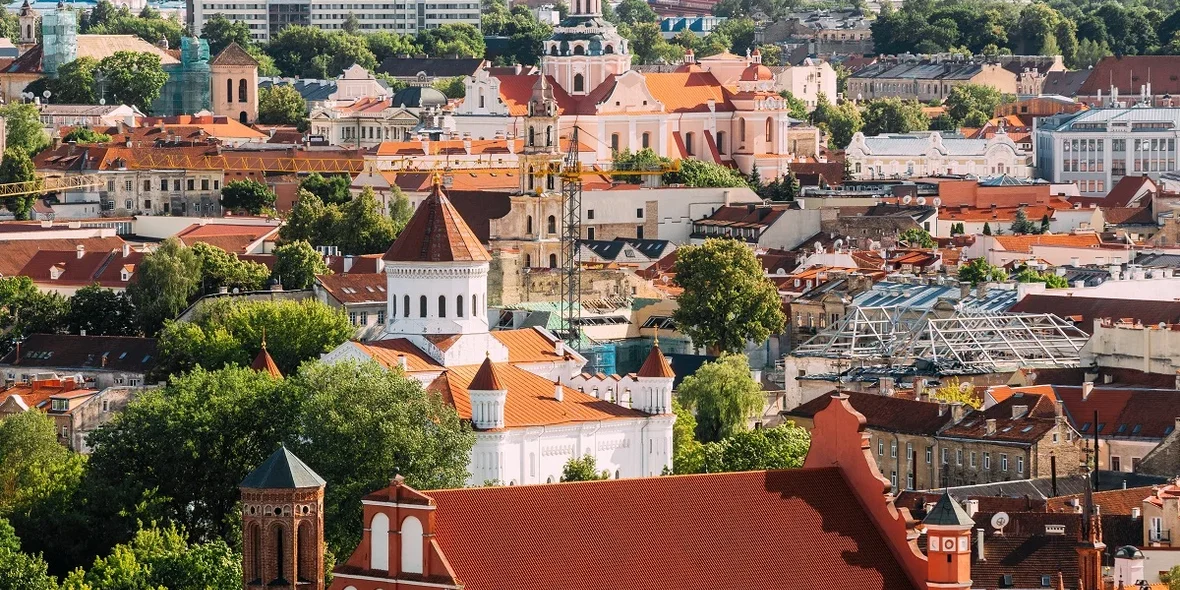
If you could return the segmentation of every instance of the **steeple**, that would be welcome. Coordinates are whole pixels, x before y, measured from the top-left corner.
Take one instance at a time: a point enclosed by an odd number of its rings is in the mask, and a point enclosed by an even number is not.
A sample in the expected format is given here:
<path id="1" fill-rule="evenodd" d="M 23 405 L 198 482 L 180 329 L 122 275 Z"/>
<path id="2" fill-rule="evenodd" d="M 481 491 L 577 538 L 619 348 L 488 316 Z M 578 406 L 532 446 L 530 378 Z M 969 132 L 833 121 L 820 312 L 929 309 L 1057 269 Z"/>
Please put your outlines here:
<path id="1" fill-rule="evenodd" d="M 478 429 L 485 430 L 504 428 L 504 417 L 507 395 L 508 391 L 499 377 L 497 369 L 488 356 L 483 362 L 467 388 L 470 400 L 473 426 Z"/>
<path id="2" fill-rule="evenodd" d="M 975 523 L 966 512 L 950 495 L 947 490 L 930 511 L 922 523 L 925 527 L 928 540 L 927 545 L 927 587 L 931 589 L 945 589 L 968 590 L 971 586 L 971 530 Z"/>
<path id="3" fill-rule="evenodd" d="M 240 483 L 243 524 L 243 587 L 282 590 L 324 590 L 323 551 L 323 514 L 324 480 L 285 447 L 280 447 Z"/>
<path id="4" fill-rule="evenodd" d="M 266 344 L 265 327 L 263 330 L 260 351 L 252 363 L 251 368 L 260 372 L 266 372 L 277 378 L 282 378 L 283 376 L 273 359 L 268 353 Z"/>
<path id="5" fill-rule="evenodd" d="M 624 74 L 630 67 L 629 42 L 619 34 L 615 26 L 602 18 L 602 0 L 573 0 L 570 13 L 554 30 L 550 39 L 544 42 L 541 64 L 542 75 L 550 76 L 569 94 L 575 96 L 586 96 L 610 76 Z"/>
<path id="6" fill-rule="evenodd" d="M 638 391 L 631 391 L 631 403 L 633 408 L 651 414 L 666 414 L 671 412 L 671 398 L 675 375 L 670 364 L 660 349 L 657 334 L 653 346 L 641 368 L 636 374 L 637 387 Z"/>

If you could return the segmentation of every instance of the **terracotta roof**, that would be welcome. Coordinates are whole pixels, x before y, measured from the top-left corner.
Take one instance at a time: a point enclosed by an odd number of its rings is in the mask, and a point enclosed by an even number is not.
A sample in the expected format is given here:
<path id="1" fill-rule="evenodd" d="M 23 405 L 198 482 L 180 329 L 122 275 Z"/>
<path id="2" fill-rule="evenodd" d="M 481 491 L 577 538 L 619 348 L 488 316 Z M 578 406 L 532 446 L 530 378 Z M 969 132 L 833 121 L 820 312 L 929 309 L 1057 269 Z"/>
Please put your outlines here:
<path id="1" fill-rule="evenodd" d="M 1092 493 L 1093 502 L 1101 508 L 1101 515 L 1119 515 L 1130 516 L 1132 508 L 1142 508 L 1142 501 L 1152 494 L 1152 486 L 1139 487 L 1096 492 Z M 1048 498 L 1048 508 L 1053 511 L 1071 511 L 1075 508 L 1069 503 L 1072 500 L 1083 501 L 1083 493 L 1063 496 Z"/>
<path id="2" fill-rule="evenodd" d="M 854 409 L 865 417 L 865 425 L 871 429 L 912 434 L 933 435 L 950 422 L 952 417 L 949 411 L 939 416 L 939 404 L 855 391 L 847 391 L 848 400 Z M 830 401 L 830 396 L 822 395 L 783 414 L 788 417 L 793 416 L 812 418 L 819 412 L 825 409 Z"/>
<path id="3" fill-rule="evenodd" d="M 23 268 L 41 251 L 58 251 L 76 253 L 76 247 L 80 245 L 84 247 L 86 251 L 103 252 L 110 252 L 121 249 L 124 243 L 120 237 L 105 237 L 103 238 L 55 238 L 24 240 L 0 240 L 0 276 L 12 276 L 20 274 Z"/>
<path id="4" fill-rule="evenodd" d="M 436 186 L 430 195 L 419 206 L 413 217 L 383 257 L 385 261 L 408 262 L 486 262 L 491 260 L 491 256 L 485 249 L 446 196 L 441 186 Z"/>
<path id="5" fill-rule="evenodd" d="M 1029 444 L 1037 442 L 1047 433 L 1056 426 L 1055 413 L 1052 401 L 1046 396 L 1032 394 L 1028 395 L 1017 394 L 982 411 L 971 411 L 957 424 L 951 425 L 940 434 L 947 437 Z M 1027 406 L 1027 411 L 1014 418 L 1014 406 Z M 988 420 L 995 420 L 995 432 L 988 433 Z"/>
<path id="6" fill-rule="evenodd" d="M 1171 433 L 1175 426 L 1175 416 L 1180 415 L 1180 394 L 1174 389 L 1143 389 L 1127 387 L 1107 387 L 1095 385 L 1089 395 L 1083 400 L 1082 387 L 1055 385 L 1053 389 L 1058 399 L 1064 403 L 1066 414 L 1074 428 L 1084 436 L 1092 436 L 1097 431 L 1101 437 L 1125 438 L 1161 439 Z M 1095 410 L 1098 412 L 1098 425 L 1092 424 Z"/>
<path id="7" fill-rule="evenodd" d="M 0 365 L 36 368 L 97 369 L 143 373 L 153 367 L 157 356 L 157 340 L 152 338 L 113 336 L 90 336 L 55 334 L 34 334 L 27 337 L 21 346 L 19 359 L 15 349 L 0 359 Z"/>
<path id="8" fill-rule="evenodd" d="M 214 58 L 210 62 L 210 66 L 228 65 L 252 66 L 257 67 L 260 63 L 245 50 L 235 42 L 231 42 Z"/>
<path id="9" fill-rule="evenodd" d="M 1157 221 L 1151 210 L 1151 206 L 1143 206 L 1141 207 L 1103 207 L 1103 215 L 1106 223 L 1112 225 L 1156 225 Z"/>
<path id="10" fill-rule="evenodd" d="M 1009 223 L 1015 220 L 1018 212 L 1023 210 L 1028 220 L 1038 224 L 1046 214 L 1051 219 L 1055 216 L 1055 212 L 1059 210 L 1069 210 L 1073 208 L 1067 201 L 1058 198 L 1052 201 L 1047 205 L 1032 205 L 1021 207 L 981 207 L 949 206 L 941 207 L 939 211 L 939 218 L 956 221 L 993 222 Z M 1023 236 L 1000 236 L 1004 237 L 1025 237 Z"/>
<path id="11" fill-rule="evenodd" d="M 450 181 L 448 189 L 473 191 L 478 190 L 498 190 L 515 192 L 519 190 L 520 182 L 519 173 L 515 169 L 494 173 L 486 173 L 466 172 L 458 170 L 448 173 Z M 433 174 L 429 172 L 403 172 L 394 174 L 394 184 L 404 191 L 413 192 L 422 192 L 433 189 Z"/>
<path id="12" fill-rule="evenodd" d="M 1072 247 L 1098 247 L 1102 242 L 1096 233 L 1079 233 L 1077 234 L 1046 234 L 1024 235 L 1009 235 L 993 236 L 994 242 L 1008 252 L 1032 253 L 1032 246 L 1037 245 Z"/>
<path id="13" fill-rule="evenodd" d="M 440 371 L 443 367 L 430 356 L 406 339 L 399 338 L 377 341 L 368 343 L 352 342 L 355 346 L 359 347 L 376 361 L 388 368 L 394 368 L 399 366 L 399 359 L 405 357 L 407 364 L 407 372 Z"/>
<path id="14" fill-rule="evenodd" d="M 275 377 L 282 377 L 282 374 L 273 359 L 269 354 L 264 343 L 258 354 L 255 358 L 251 366 L 253 370 L 261 372 L 266 372 Z"/>
<path id="15" fill-rule="evenodd" d="M 377 261 L 381 258 L 382 254 L 367 254 L 348 257 L 344 256 L 326 256 L 325 260 L 328 267 L 335 275 L 350 273 L 361 274 L 372 274 L 378 272 L 378 265 Z M 352 263 L 346 270 L 346 259 L 351 259 Z"/>
<path id="16" fill-rule="evenodd" d="M 28 383 L 18 383 L 0 390 L 0 405 L 4 404 L 13 396 L 18 396 L 27 409 L 35 408 L 52 398 L 67 392 L 79 392 L 91 394 L 98 393 L 94 390 L 78 389 L 80 384 L 71 379 L 54 378 L 56 379 L 47 379 L 33 380 Z"/>
<path id="17" fill-rule="evenodd" d="M 670 364 L 665 357 L 657 343 L 651 349 L 645 361 L 637 373 L 638 377 L 669 378 L 674 378 L 675 374 Z"/>
<path id="18" fill-rule="evenodd" d="M 1172 324 L 1180 322 L 1180 302 L 1073 296 L 1068 297 L 1051 295 L 1031 294 L 1018 301 L 1009 311 L 1021 313 L 1053 313 L 1062 317 L 1076 316 L 1075 325 L 1088 334 L 1094 332 L 1094 319 L 1109 318 L 1129 318 L 1146 325 L 1163 323 Z"/>
<path id="19" fill-rule="evenodd" d="M 500 363 L 496 368 L 496 380 L 507 393 L 504 414 L 504 429 L 623 419 L 645 418 L 648 414 L 621 406 L 563 386 L 563 401 L 557 401 L 554 396 L 555 384 L 551 381 L 509 363 Z M 427 389 L 442 393 L 444 399 L 454 406 L 460 417 L 467 420 L 473 418 L 468 389 L 475 380 L 483 365 L 467 365 L 447 368 Z"/>
<path id="20" fill-rule="evenodd" d="M 751 228 L 756 227 L 768 227 L 774 224 L 784 213 L 793 207 L 786 205 L 764 205 L 750 206 L 743 205 L 739 206 L 726 206 L 718 207 L 709 217 L 693 222 L 697 224 L 714 226 Z"/>
<path id="21" fill-rule="evenodd" d="M 664 105 L 667 112 L 709 112 L 709 100 L 714 101 L 716 111 L 721 112 L 733 111 L 734 107 L 730 101 L 731 93 L 720 84 L 711 72 L 677 72 L 675 73 L 650 73 L 644 75 L 647 87 L 651 94 Z"/>
<path id="22" fill-rule="evenodd" d="M 1180 93 L 1180 81 L 1175 77 L 1175 72 L 1180 71 L 1180 56 L 1170 55 L 1151 56 L 1147 55 L 1137 56 L 1126 55 L 1119 57 L 1104 57 L 1090 69 L 1089 75 L 1077 90 L 1077 96 L 1095 96 L 1099 92 L 1108 93 L 1111 85 L 1118 87 L 1123 95 L 1133 96 L 1142 85 L 1151 84 L 1153 94 L 1157 95 L 1170 94 L 1174 96 Z"/>
<path id="23" fill-rule="evenodd" d="M 177 238 L 186 246 L 191 246 L 197 243 L 204 243 L 214 246 L 231 253 L 244 254 L 258 241 L 276 235 L 279 229 L 276 225 L 210 224 L 194 224 L 177 234 Z"/>
<path id="24" fill-rule="evenodd" d="M 897 590 L 914 588 L 889 547 L 870 519 L 837 467 L 781 471 L 763 471 L 489 488 L 470 488 L 427 492 L 435 502 L 435 539 L 467 590 L 517 589 L 532 590 L 579 587 L 695 590 L 709 588 L 795 588 L 804 580 L 821 581 L 825 587 Z M 792 558 L 768 563 L 765 553 L 752 548 L 768 548 Z M 513 542 L 503 542 L 508 530 Z"/>
<path id="25" fill-rule="evenodd" d="M 477 391 L 499 391 L 505 389 L 501 382 L 496 369 L 489 356 L 484 360 L 472 381 L 468 384 L 467 389 Z"/>
<path id="26" fill-rule="evenodd" d="M 125 258 L 120 250 L 110 251 L 84 251 L 80 258 L 77 251 L 43 250 L 33 256 L 18 274 L 29 277 L 37 283 L 76 286 L 85 286 L 96 283 L 109 288 L 125 288 L 131 280 L 123 280 L 122 272 L 126 267 L 133 275 L 135 267 L 142 261 L 143 253 L 132 251 Z"/>
<path id="27" fill-rule="evenodd" d="M 1080 537 L 1081 518 L 1076 514 L 1021 512 L 1012 512 L 1001 536 L 991 526 L 984 526 L 984 560 L 971 560 L 972 586 L 980 588 L 1005 588 L 1004 575 L 1012 576 L 1012 588 L 1042 588 L 1042 576 L 1049 575 L 1056 586 L 1058 572 L 1065 581 L 1065 588 L 1078 588 L 1078 563 L 1077 544 Z M 1050 524 L 1065 526 L 1065 535 L 1047 535 L 1045 526 Z M 989 523 L 994 514 L 980 511 L 973 518 L 978 523 Z"/>
<path id="28" fill-rule="evenodd" d="M 342 304 L 353 303 L 362 303 L 385 302 L 387 298 L 386 286 L 388 277 L 382 273 L 350 273 L 348 274 L 335 274 L 317 275 L 316 281 L 328 294 Z"/>
<path id="29" fill-rule="evenodd" d="M 500 330 L 492 331 L 491 335 L 509 350 L 509 363 L 548 362 L 563 360 L 556 353 L 556 340 L 545 334 L 537 327 L 512 330 Z"/>

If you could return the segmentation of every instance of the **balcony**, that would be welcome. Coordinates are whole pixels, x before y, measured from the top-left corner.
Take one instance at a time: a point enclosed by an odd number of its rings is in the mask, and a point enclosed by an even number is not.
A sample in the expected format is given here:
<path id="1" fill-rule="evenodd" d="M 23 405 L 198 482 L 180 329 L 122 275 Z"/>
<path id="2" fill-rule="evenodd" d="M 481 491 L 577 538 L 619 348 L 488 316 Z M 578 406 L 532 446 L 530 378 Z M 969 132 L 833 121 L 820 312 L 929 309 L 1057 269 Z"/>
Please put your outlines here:
<path id="1" fill-rule="evenodd" d="M 1170 529 L 1166 529 L 1164 530 L 1149 530 L 1148 535 L 1149 543 L 1171 543 L 1170 534 Z"/>

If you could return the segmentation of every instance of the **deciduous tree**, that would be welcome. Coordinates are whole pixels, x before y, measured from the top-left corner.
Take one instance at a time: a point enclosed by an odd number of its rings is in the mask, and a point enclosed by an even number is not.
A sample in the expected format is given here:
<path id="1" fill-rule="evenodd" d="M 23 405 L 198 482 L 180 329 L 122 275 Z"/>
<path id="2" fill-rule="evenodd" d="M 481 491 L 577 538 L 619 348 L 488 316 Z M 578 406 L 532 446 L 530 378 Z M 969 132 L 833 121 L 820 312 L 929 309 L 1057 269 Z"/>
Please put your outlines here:
<path id="1" fill-rule="evenodd" d="M 324 176 L 314 171 L 301 182 L 300 189 L 316 195 L 326 204 L 342 204 L 351 200 L 352 196 L 349 190 L 351 179 L 348 175 L 330 175 Z"/>
<path id="2" fill-rule="evenodd" d="M 37 179 L 35 166 L 27 152 L 18 148 L 14 147 L 4 151 L 3 159 L 0 163 L 0 183 L 19 183 L 32 182 L 32 188 L 38 188 L 41 184 Z M 8 197 L 4 199 L 4 205 L 14 216 L 18 220 L 29 219 L 37 194 L 29 194 Z"/>
<path id="3" fill-rule="evenodd" d="M 868 102 L 864 115 L 864 133 L 871 136 L 886 133 L 907 133 L 913 131 L 924 131 L 928 129 L 930 121 L 923 111 L 921 104 L 914 101 L 906 101 L 896 98 L 884 98 Z"/>
<path id="4" fill-rule="evenodd" d="M 215 246 L 203 242 L 194 244 L 190 249 L 200 264 L 201 293 L 212 293 L 223 287 L 230 290 L 255 291 L 263 289 L 270 272 L 264 264 L 239 259 L 236 253 L 230 253 Z"/>
<path id="5" fill-rule="evenodd" d="M 701 466 L 703 472 L 711 473 L 779 469 L 792 469 L 802 467 L 810 446 L 810 436 L 807 430 L 789 422 L 781 426 L 737 432 L 718 442 L 703 444 L 703 460 Z"/>
<path id="6" fill-rule="evenodd" d="M 605 470 L 598 471 L 595 457 L 589 453 L 581 457 L 572 457 L 568 459 L 564 466 L 561 481 L 568 482 L 588 481 L 605 480 L 610 478 L 610 472 Z"/>
<path id="7" fill-rule="evenodd" d="M 308 242 L 301 240 L 282 244 L 274 250 L 276 261 L 274 273 L 285 289 L 308 289 L 314 284 L 316 275 L 326 274 L 330 272 L 324 261 L 323 256 L 314 249 Z"/>
<path id="8" fill-rule="evenodd" d="M 99 62 L 98 69 L 104 77 L 111 96 L 107 102 L 120 103 L 135 106 L 145 112 L 151 112 L 152 103 L 159 97 L 162 88 L 169 76 L 163 71 L 159 55 L 129 51 L 118 51 Z"/>
<path id="9" fill-rule="evenodd" d="M 206 20 L 201 30 L 201 36 L 208 42 L 210 54 L 217 57 L 230 43 L 235 43 L 244 48 L 251 47 L 253 43 L 249 26 L 245 21 L 228 19 L 222 13 L 215 13 Z"/>
<path id="10" fill-rule="evenodd" d="M 300 93 L 291 86 L 284 84 L 279 84 L 264 88 L 259 93 L 259 122 L 266 124 L 289 125 L 300 125 L 307 117 L 307 103 Z"/>
<path id="11" fill-rule="evenodd" d="M 243 211 L 252 215 L 258 215 L 273 208 L 276 198 L 275 193 L 266 185 L 251 179 L 230 181 L 224 185 L 221 192 L 221 207 L 232 210 Z"/>
<path id="12" fill-rule="evenodd" d="M 102 133 L 96 132 L 89 128 L 85 127 L 77 127 L 68 132 L 62 139 L 63 142 L 68 143 L 73 142 L 83 144 L 106 143 L 112 141 L 112 136 Z"/>
<path id="13" fill-rule="evenodd" d="M 913 227 L 902 232 L 898 237 L 898 242 L 903 242 L 911 247 L 926 248 L 932 248 L 936 245 L 930 234 L 923 229 L 918 227 Z"/>
<path id="14" fill-rule="evenodd" d="M 686 409 L 694 411 L 697 420 L 696 439 L 703 442 L 716 442 L 747 429 L 747 421 L 763 409 L 765 398 L 761 386 L 751 376 L 746 355 L 726 353 L 713 362 L 706 363 L 694 374 L 684 379 L 678 391 L 680 401 Z"/>
<path id="15" fill-rule="evenodd" d="M 94 284 L 78 290 L 69 300 L 69 309 L 66 319 L 70 333 L 77 334 L 84 332 L 88 335 L 131 336 L 138 335 L 140 329 L 137 310 L 126 292 L 117 292 Z"/>
<path id="16" fill-rule="evenodd" d="M 986 259 L 981 257 L 973 259 L 959 269 L 958 274 L 959 281 L 969 282 L 974 286 L 982 282 L 1001 282 L 1007 280 L 1007 274 L 1002 268 L 988 263 Z"/>
<path id="17" fill-rule="evenodd" d="M 15 149 L 24 152 L 27 156 L 31 157 L 49 145 L 49 137 L 45 132 L 40 120 L 40 112 L 36 104 L 28 103 L 12 102 L 6 105 L 0 106 L 0 116 L 5 120 L 6 138 L 6 151 Z"/>
<path id="18" fill-rule="evenodd" d="M 154 335 L 167 319 L 173 318 L 187 307 L 191 298 L 198 292 L 201 282 L 201 263 L 194 253 L 173 237 L 162 243 L 156 250 L 145 255 L 126 291 L 139 311 L 140 327 L 146 335 Z"/>

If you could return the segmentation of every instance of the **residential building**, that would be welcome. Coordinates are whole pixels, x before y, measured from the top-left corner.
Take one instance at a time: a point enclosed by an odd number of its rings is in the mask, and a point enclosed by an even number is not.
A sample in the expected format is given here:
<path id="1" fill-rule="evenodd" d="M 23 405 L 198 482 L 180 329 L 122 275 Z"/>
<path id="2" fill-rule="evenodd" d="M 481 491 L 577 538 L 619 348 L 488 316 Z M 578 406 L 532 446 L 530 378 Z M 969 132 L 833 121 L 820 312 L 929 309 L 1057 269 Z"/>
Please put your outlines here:
<path id="1" fill-rule="evenodd" d="M 829 97 L 837 96 L 837 79 L 836 72 L 828 62 L 807 58 L 799 65 L 778 66 L 771 69 L 775 72 L 778 90 L 789 92 L 796 98 L 804 102 L 809 110 L 816 108 L 820 94 Z"/>
<path id="2" fill-rule="evenodd" d="M 997 57 L 940 55 L 923 58 L 912 56 L 900 56 L 879 61 L 854 72 L 848 80 L 846 96 L 858 100 L 872 100 L 880 98 L 899 98 L 921 102 L 944 101 L 956 86 L 970 84 L 992 86 L 1004 94 L 1025 95 L 1040 95 L 1047 72 L 1065 70 L 1061 56 L 1001 56 Z"/>
<path id="3" fill-rule="evenodd" d="M 694 243 L 701 243 L 706 239 L 723 236 L 738 239 L 753 247 L 787 249 L 794 249 L 819 231 L 820 211 L 801 209 L 790 204 L 750 205 L 742 206 L 723 206 L 702 219 L 694 220 L 691 237 Z"/>
<path id="4" fill-rule="evenodd" d="M 419 125 L 420 119 L 414 112 L 396 102 L 398 97 L 389 98 L 380 96 L 363 98 L 340 105 L 328 100 L 323 106 L 313 109 L 309 117 L 312 136 L 320 137 L 329 144 L 357 148 L 374 148 L 386 142 L 401 142 L 410 140 L 413 132 Z M 432 91 L 441 95 L 437 90 L 426 89 L 422 91 Z M 445 104 L 445 97 L 441 97 L 441 102 Z"/>
<path id="5" fill-rule="evenodd" d="M 676 249 L 675 243 L 665 240 L 649 240 L 617 238 L 613 240 L 580 240 L 578 244 L 577 260 L 584 266 L 596 267 L 602 265 L 616 265 L 624 268 L 645 269 Z"/>
<path id="6" fill-rule="evenodd" d="M 145 385 L 145 377 L 157 360 L 156 338 L 54 334 L 33 334 L 27 336 L 16 348 L 0 359 L 0 369 L 8 381 L 30 382 L 37 374 L 50 372 L 66 375 L 80 375 L 87 386 L 99 389 L 114 386 L 127 386 L 136 387 Z"/>
<path id="7" fill-rule="evenodd" d="M 990 139 L 969 139 L 958 137 L 944 137 L 937 131 L 906 134 L 885 134 L 869 137 L 857 131 L 846 150 L 846 158 L 852 170 L 853 178 L 861 179 L 922 177 L 944 174 L 968 174 L 981 177 L 1008 176 L 1024 179 L 1033 177 L 1032 157 L 1008 137 L 1006 133 L 998 132 Z"/>
<path id="8" fill-rule="evenodd" d="M 255 42 L 266 42 L 288 25 L 312 26 L 328 31 L 342 30 L 350 16 L 357 19 L 361 32 L 370 33 L 383 31 L 411 35 L 449 23 L 466 23 L 478 28 L 480 24 L 480 3 L 440 3 L 412 1 L 395 4 L 386 4 L 368 1 L 350 4 L 345 8 L 338 4 L 322 4 L 310 0 L 293 2 L 282 0 L 274 0 L 261 3 L 225 3 L 208 0 L 195 0 L 188 11 L 188 23 L 192 31 L 201 31 L 209 18 L 216 14 L 220 14 L 231 20 L 246 23 Z"/>
<path id="9" fill-rule="evenodd" d="M 707 36 L 720 24 L 726 21 L 727 17 L 710 16 L 673 16 L 665 17 L 660 20 L 660 30 L 663 37 L 670 40 L 684 31 L 688 31 L 699 37 Z"/>
<path id="10" fill-rule="evenodd" d="M 101 390 L 73 389 L 51 394 L 47 400 L 35 407 L 39 410 L 45 411 L 54 422 L 59 442 L 65 446 L 76 452 L 87 454 L 92 451 L 86 440 L 89 434 L 113 418 L 116 413 L 120 412 L 143 390 L 143 386 L 111 386 Z"/>
<path id="11" fill-rule="evenodd" d="M 370 273 L 353 273 L 317 275 L 313 288 L 318 300 L 335 308 L 342 308 L 347 315 L 351 324 L 356 327 L 356 338 L 362 340 L 372 340 L 383 331 L 386 324 L 386 278 L 379 265 L 378 271 Z"/>
<path id="12" fill-rule="evenodd" d="M 64 296 L 70 296 L 80 289 L 96 284 L 109 289 L 120 292 L 126 289 L 143 257 L 143 252 L 133 251 L 128 243 L 123 243 L 121 249 L 88 251 L 83 243 L 70 250 L 55 250 L 41 249 L 19 270 L 19 276 L 29 277 L 42 292 L 54 292 Z"/>
<path id="13" fill-rule="evenodd" d="M 1082 70 L 1086 75 L 1083 82 L 1077 87 L 1074 95 L 1078 100 L 1094 107 L 1120 102 L 1120 96 L 1123 106 L 1132 106 L 1136 101 L 1158 107 L 1169 107 L 1178 106 L 1176 97 L 1180 96 L 1180 81 L 1172 76 L 1180 64 L 1180 58 L 1173 55 L 1123 55 L 1104 57 L 1087 70 Z"/>
<path id="14" fill-rule="evenodd" d="M 41 104 L 39 108 L 42 125 L 51 137 L 57 135 L 61 127 L 77 127 L 106 128 L 115 126 L 128 121 L 133 121 L 145 115 L 137 107 L 125 105 L 77 105 L 55 104 Z"/>

